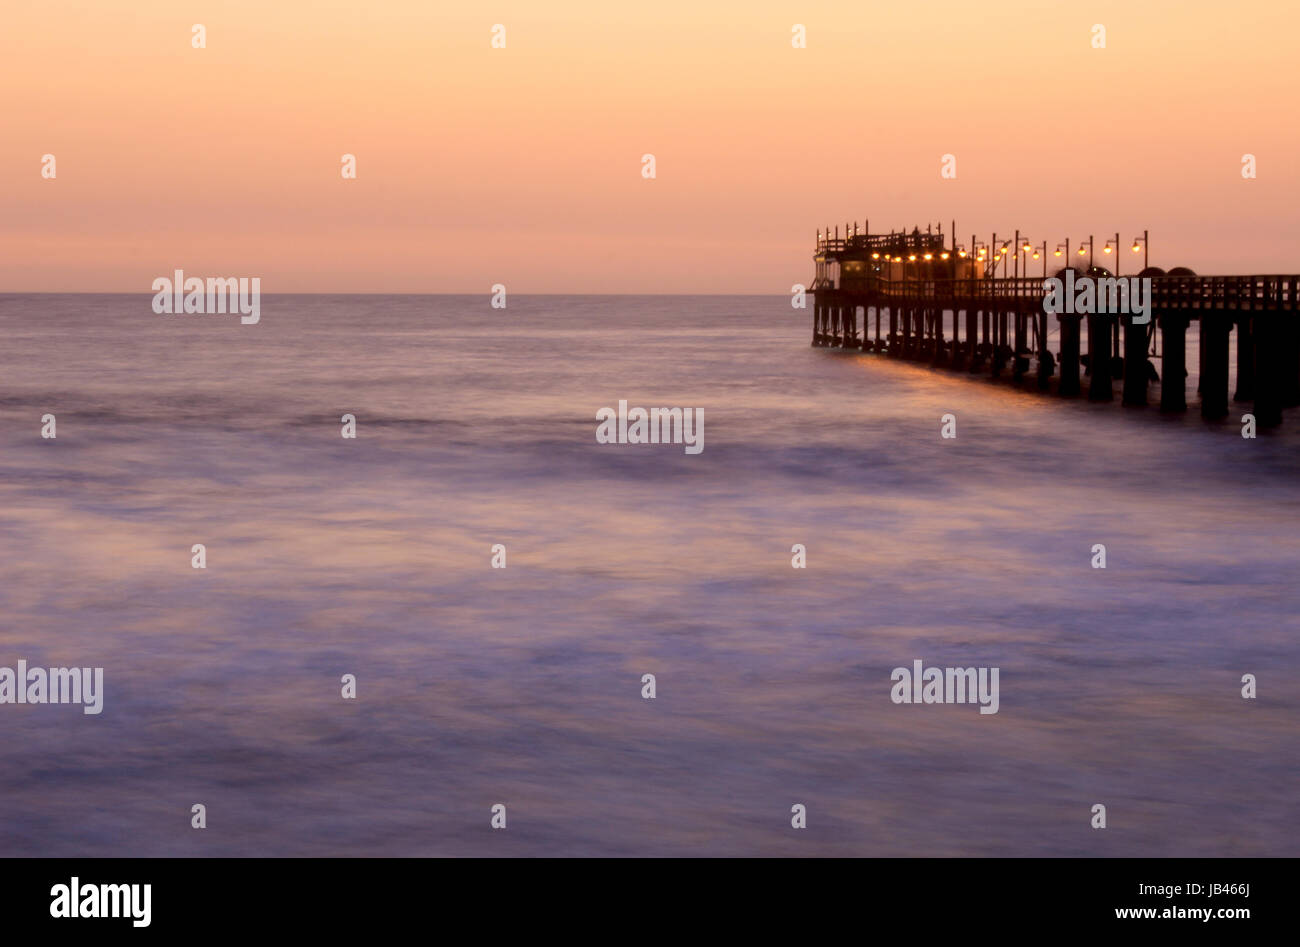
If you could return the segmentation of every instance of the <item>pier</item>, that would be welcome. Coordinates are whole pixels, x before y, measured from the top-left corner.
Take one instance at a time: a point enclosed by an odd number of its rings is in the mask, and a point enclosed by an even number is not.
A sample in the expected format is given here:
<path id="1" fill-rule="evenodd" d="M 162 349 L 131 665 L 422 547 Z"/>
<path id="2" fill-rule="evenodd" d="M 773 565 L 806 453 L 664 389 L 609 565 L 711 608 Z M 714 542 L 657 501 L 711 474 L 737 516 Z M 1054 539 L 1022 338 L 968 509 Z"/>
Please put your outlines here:
<path id="1" fill-rule="evenodd" d="M 1020 235 L 962 244 L 932 230 L 873 234 L 855 224 L 816 233 L 812 345 L 859 350 L 974 374 L 985 374 L 1065 397 L 1085 396 L 1096 403 L 1115 400 L 1117 386 L 1123 405 L 1142 406 L 1157 398 L 1162 412 L 1186 412 L 1187 331 L 1194 321 L 1199 325 L 1199 403 L 1202 416 L 1213 421 L 1227 416 L 1232 402 L 1247 402 L 1259 428 L 1280 425 L 1283 409 L 1300 405 L 1300 275 L 1200 276 L 1182 267 L 1166 271 L 1146 264 L 1146 234 L 1134 241 L 1133 251 L 1143 250 L 1143 267 L 1125 278 L 1150 278 L 1150 321 L 1121 313 L 1075 313 L 1048 311 L 1046 280 L 1073 271 L 1074 278 L 1115 279 L 1118 273 L 1095 264 L 1092 237 L 1080 249 L 1058 244 L 1053 254 L 1059 265 L 1049 272 L 1047 243 L 1032 245 Z M 1118 234 L 1106 243 L 1107 262 L 1118 263 L 1121 253 Z M 1236 357 L 1236 390 L 1229 391 L 1230 359 Z M 1047 345 L 1052 328 L 1056 329 L 1057 352 Z M 950 334 L 944 314 L 952 313 Z"/>

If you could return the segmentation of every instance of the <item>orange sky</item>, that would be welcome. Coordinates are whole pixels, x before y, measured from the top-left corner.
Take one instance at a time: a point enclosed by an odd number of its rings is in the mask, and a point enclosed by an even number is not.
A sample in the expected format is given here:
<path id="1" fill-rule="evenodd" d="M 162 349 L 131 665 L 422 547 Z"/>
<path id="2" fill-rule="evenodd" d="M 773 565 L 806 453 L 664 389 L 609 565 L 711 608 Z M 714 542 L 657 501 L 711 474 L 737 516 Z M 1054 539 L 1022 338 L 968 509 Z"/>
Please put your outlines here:
<path id="1" fill-rule="evenodd" d="M 959 234 L 1023 231 L 1052 247 L 1061 239 L 1152 230 L 1152 264 L 1226 273 L 1297 272 L 1294 214 L 1300 205 L 1300 70 L 1294 63 L 1300 8 L 1294 1 L 897 2 L 514 2 L 453 4 L 426 0 L 206 0 L 5 0 L 0 36 L 0 291 L 140 291 L 178 267 L 193 275 L 261 276 L 264 292 L 486 292 L 496 282 L 515 292 L 782 292 L 811 278 L 814 229 L 870 216 L 874 230 L 957 219 Z M 340 178 L 341 154 L 357 155 L 358 180 Z M 957 180 L 939 178 L 942 154 L 957 155 Z M 1242 154 L 1257 156 L 1258 180 L 1242 180 Z M 808 49 L 791 48 L 792 24 L 807 26 Z M 641 154 L 657 156 L 657 179 L 641 178 Z M 1090 48 L 1092 24 L 1106 25 L 1107 49 Z M 57 179 L 41 179 L 41 155 L 56 155 Z M 207 49 L 190 47 L 193 23 L 207 26 Z M 490 48 L 492 24 L 506 25 L 507 48 Z"/>

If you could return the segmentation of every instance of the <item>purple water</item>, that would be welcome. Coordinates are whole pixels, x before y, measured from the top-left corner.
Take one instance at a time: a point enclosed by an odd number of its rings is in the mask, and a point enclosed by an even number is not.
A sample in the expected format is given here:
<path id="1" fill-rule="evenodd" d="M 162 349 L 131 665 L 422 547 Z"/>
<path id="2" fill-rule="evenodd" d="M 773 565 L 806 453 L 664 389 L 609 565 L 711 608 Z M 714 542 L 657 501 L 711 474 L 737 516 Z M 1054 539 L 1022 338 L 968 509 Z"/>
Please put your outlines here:
<path id="1" fill-rule="evenodd" d="M 104 713 L 63 705 L 0 705 L 0 850 L 9 855 L 1298 855 L 1300 748 L 1299 415 L 1277 434 L 1243 440 L 1236 420 L 1208 426 L 1192 407 L 1186 417 L 1057 399 L 915 365 L 809 347 L 812 314 L 767 297 L 512 297 L 503 312 L 480 297 L 263 297 L 261 324 L 241 327 L 237 316 L 155 316 L 147 296 L 0 296 L 0 666 L 104 666 Z M 973 705 L 893 705 L 889 672 L 919 657 L 928 665 L 1000 667 L 1000 713 L 982 716 Z M 618 404 L 704 408 L 706 447 L 597 445 L 595 412 Z M 957 414 L 958 438 L 940 440 L 939 416 Z M 488 827 L 494 803 L 508 805 L 508 830 Z M 340 438 L 341 414 L 358 417 L 358 439 Z M 358 676 L 358 700 L 340 698 L 344 673 Z M 490 569 L 492 544 L 507 545 L 508 568 Z M 40 438 L 42 414 L 57 415 L 57 440 Z M 792 544 L 807 545 L 808 569 L 791 569 Z M 1107 805 L 1108 829 L 1089 827 L 1093 804 Z M 792 804 L 807 806 L 808 829 L 790 828 Z M 208 569 L 191 569 L 192 544 L 206 544 Z M 1259 699 L 1241 698 L 1244 673 L 1258 676 Z M 192 804 L 206 805 L 208 829 L 190 828 Z M 1108 569 L 1091 568 L 1093 543 L 1107 545 Z M 642 674 L 657 675 L 657 699 L 641 699 Z"/>

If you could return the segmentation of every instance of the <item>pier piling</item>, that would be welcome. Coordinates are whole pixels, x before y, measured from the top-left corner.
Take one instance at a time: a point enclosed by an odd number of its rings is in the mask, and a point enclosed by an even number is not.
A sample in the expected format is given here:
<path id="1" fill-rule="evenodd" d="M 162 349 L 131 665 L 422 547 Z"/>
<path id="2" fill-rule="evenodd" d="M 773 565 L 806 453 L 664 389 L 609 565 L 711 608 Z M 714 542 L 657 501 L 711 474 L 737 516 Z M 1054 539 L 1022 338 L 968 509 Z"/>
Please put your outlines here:
<path id="1" fill-rule="evenodd" d="M 1138 406 L 1147 405 L 1148 372 L 1147 351 L 1147 324 L 1134 324 L 1131 316 L 1126 316 L 1122 319 L 1123 329 L 1124 371 L 1123 378 L 1122 401 L 1123 405 Z"/>
<path id="2" fill-rule="evenodd" d="M 1252 401 L 1254 396 L 1255 354 L 1252 318 L 1247 314 L 1242 313 L 1238 318 L 1236 324 L 1237 335 L 1236 354 L 1236 364 L 1237 368 L 1236 385 L 1232 400 L 1237 402 Z"/>
<path id="3" fill-rule="evenodd" d="M 1106 402 L 1114 400 L 1111 370 L 1111 316 L 1104 314 L 1089 314 L 1087 318 L 1088 328 L 1089 373 L 1090 379 L 1088 398 L 1089 402 Z"/>
<path id="4" fill-rule="evenodd" d="M 1161 346 L 1161 393 L 1160 410 L 1166 412 L 1182 412 L 1186 410 L 1186 331 L 1189 323 L 1185 316 L 1174 314 L 1166 314 L 1160 318 Z"/>
<path id="5" fill-rule="evenodd" d="M 1206 419 L 1217 420 L 1226 417 L 1228 413 L 1228 382 L 1230 318 L 1221 312 L 1205 312 L 1200 321 L 1200 333 L 1201 337 L 1200 362 L 1201 415 Z"/>

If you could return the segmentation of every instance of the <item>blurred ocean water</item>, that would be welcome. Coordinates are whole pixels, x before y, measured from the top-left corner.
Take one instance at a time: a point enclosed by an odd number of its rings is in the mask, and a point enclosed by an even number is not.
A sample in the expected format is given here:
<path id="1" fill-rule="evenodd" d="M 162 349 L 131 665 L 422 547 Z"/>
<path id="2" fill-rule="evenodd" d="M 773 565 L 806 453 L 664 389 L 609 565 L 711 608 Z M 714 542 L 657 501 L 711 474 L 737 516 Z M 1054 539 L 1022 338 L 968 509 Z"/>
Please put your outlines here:
<path id="1" fill-rule="evenodd" d="M 808 347 L 811 314 L 771 297 L 516 297 L 497 311 L 483 297 L 264 296 L 260 325 L 242 327 L 237 316 L 157 316 L 145 295 L 0 296 L 0 666 L 104 666 L 104 713 L 87 717 L 78 707 L 0 705 L 0 850 L 9 855 L 1299 855 L 1300 696 L 1300 531 L 1300 417 L 1256 441 L 1197 417 L 1192 376 L 1187 417 L 1055 399 L 925 367 Z M 974 705 L 893 705 L 889 672 L 918 658 L 928 665 L 1000 667 L 1000 713 L 981 716 Z M 618 404 L 704 408 L 706 448 L 596 444 L 595 413 Z M 957 414 L 958 439 L 939 439 L 939 417 Z M 508 830 L 489 829 L 490 806 L 508 806 Z M 789 828 L 793 803 L 808 806 L 808 830 Z M 488 567 L 493 543 L 507 545 L 508 569 Z M 1259 677 L 1259 699 L 1241 699 L 1242 674 Z M 1107 805 L 1109 828 L 1089 828 L 1092 804 Z M 358 676 L 358 700 L 339 698 L 344 673 Z M 57 440 L 39 437 L 42 414 L 57 415 Z M 808 569 L 790 568 L 792 544 L 807 545 Z M 1108 569 L 1090 568 L 1092 544 L 1107 545 Z M 208 569 L 190 568 L 192 544 L 206 544 Z M 358 439 L 340 438 L 342 414 L 357 416 Z M 207 806 L 208 829 L 190 828 L 192 804 Z M 657 699 L 640 698 L 642 674 L 657 675 Z"/>

